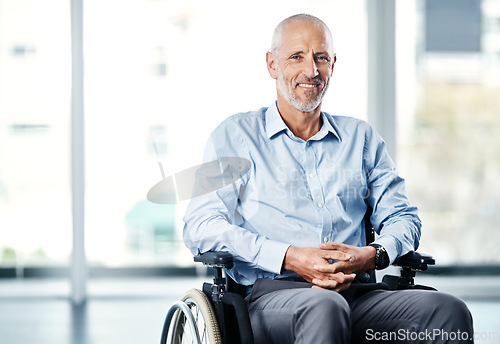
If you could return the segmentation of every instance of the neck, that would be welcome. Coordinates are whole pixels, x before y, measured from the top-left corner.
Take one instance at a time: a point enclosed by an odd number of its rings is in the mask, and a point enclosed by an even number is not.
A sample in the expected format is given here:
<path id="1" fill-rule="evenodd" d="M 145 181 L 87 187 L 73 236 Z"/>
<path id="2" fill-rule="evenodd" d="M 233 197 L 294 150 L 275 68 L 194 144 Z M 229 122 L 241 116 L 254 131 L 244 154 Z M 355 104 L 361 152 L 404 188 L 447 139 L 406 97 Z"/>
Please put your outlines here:
<path id="1" fill-rule="evenodd" d="M 285 123 L 292 133 L 303 140 L 306 141 L 316 134 L 321 128 L 321 103 L 317 108 L 310 112 L 303 112 L 298 110 L 292 106 L 285 100 L 278 97 L 277 107 L 279 112 Z"/>

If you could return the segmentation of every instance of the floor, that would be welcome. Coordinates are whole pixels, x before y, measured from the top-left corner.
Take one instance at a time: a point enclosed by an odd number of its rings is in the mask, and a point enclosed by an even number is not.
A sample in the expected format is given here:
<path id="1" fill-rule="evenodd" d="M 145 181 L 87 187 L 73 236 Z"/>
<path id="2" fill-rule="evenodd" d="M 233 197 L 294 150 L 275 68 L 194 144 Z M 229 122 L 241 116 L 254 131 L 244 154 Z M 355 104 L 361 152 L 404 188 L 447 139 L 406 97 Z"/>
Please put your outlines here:
<path id="1" fill-rule="evenodd" d="M 76 307 L 69 302 L 69 286 L 67 281 L 54 279 L 0 280 L 0 343 L 5 344 L 102 344 L 119 344 L 158 343 L 165 314 L 171 303 L 180 298 L 187 289 L 201 286 L 203 279 L 197 278 L 163 278 L 135 279 L 95 279 L 90 281 L 88 289 L 89 299 L 84 305 Z M 441 278 L 432 277 L 419 280 L 422 283 L 434 285 L 442 291 L 449 292 L 464 299 L 468 305 L 474 317 L 476 334 L 476 343 L 500 343 L 500 277 L 484 278 Z"/>

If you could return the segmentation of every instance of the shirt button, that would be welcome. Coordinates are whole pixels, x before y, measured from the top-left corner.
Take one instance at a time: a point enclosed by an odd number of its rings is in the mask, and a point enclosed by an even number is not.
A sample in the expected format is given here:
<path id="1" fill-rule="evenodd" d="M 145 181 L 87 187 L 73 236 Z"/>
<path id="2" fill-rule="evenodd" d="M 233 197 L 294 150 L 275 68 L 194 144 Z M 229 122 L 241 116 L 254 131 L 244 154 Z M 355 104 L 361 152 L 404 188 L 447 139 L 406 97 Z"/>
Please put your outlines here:
<path id="1" fill-rule="evenodd" d="M 318 207 L 321 208 L 323 208 L 323 204 L 322 203 L 318 203 Z"/>
<path id="2" fill-rule="evenodd" d="M 324 237 L 323 240 L 325 243 L 329 240 L 328 239 L 327 237 Z"/>
<path id="3" fill-rule="evenodd" d="M 314 178 L 314 174 L 312 173 L 310 174 L 309 175 L 310 180 L 311 179 Z"/>

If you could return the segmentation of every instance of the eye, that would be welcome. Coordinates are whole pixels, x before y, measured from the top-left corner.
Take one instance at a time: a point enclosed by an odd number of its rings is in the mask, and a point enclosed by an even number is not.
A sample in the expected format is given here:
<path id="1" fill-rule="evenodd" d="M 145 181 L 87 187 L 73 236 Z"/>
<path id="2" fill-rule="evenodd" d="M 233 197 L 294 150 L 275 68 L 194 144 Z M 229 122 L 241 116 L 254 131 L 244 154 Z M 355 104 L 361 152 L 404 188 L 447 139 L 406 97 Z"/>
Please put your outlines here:
<path id="1" fill-rule="evenodd" d="M 318 55 L 320 56 L 316 56 L 316 60 L 324 62 L 326 62 L 330 61 L 329 57 L 324 55 Z"/>
<path id="2" fill-rule="evenodd" d="M 296 60 L 300 59 L 300 55 L 293 55 L 289 57 L 291 58 L 289 59 Z"/>

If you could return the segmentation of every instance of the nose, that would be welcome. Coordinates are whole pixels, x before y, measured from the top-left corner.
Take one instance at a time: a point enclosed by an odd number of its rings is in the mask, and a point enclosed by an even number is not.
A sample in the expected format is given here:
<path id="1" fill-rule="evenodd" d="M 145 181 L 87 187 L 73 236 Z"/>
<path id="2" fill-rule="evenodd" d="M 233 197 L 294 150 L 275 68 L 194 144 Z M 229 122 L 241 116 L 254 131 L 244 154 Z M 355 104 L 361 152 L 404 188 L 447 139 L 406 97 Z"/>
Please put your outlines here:
<path id="1" fill-rule="evenodd" d="M 304 73 L 307 77 L 312 78 L 318 75 L 319 73 L 318 69 L 314 56 L 309 56 L 305 61 L 306 63 L 304 67 Z"/>

